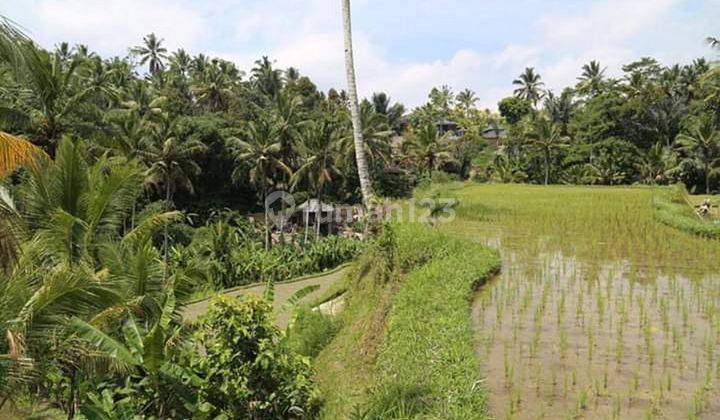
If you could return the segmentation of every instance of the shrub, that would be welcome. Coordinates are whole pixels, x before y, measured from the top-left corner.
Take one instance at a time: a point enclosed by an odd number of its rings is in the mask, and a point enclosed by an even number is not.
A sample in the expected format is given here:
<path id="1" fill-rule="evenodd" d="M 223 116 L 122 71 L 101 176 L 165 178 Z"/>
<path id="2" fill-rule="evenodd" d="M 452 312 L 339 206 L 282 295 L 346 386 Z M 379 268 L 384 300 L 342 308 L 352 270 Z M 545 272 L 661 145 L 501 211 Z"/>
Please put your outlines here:
<path id="1" fill-rule="evenodd" d="M 444 171 L 434 170 L 431 175 L 432 183 L 438 184 L 442 184 L 460 180 L 456 174 L 452 174 Z"/>
<path id="2" fill-rule="evenodd" d="M 201 379 L 198 407 L 210 417 L 266 419 L 287 418 L 312 418 L 318 410 L 317 390 L 312 380 L 313 373 L 309 360 L 294 353 L 280 343 L 282 335 L 271 318 L 272 306 L 261 298 L 247 296 L 238 300 L 222 296 L 215 299 L 209 311 L 202 319 L 196 337 L 199 346 L 196 358 L 193 363 L 196 372 Z"/>
<path id="3" fill-rule="evenodd" d="M 391 170 L 381 170 L 377 171 L 373 186 L 375 190 L 380 196 L 394 198 L 407 198 L 411 197 L 413 189 L 416 184 L 416 177 L 408 171 L 400 169 L 393 169 Z"/>
<path id="4" fill-rule="evenodd" d="M 272 281 L 277 282 L 304 275 L 323 271 L 337 266 L 354 258 L 362 248 L 362 242 L 353 239 L 336 236 L 330 236 L 323 239 L 309 243 L 305 248 L 295 244 L 277 245 L 269 250 L 265 250 L 262 246 L 255 244 L 249 244 L 234 251 L 231 258 L 234 268 L 232 283 L 224 284 L 223 287 L 231 287 L 265 281 Z"/>

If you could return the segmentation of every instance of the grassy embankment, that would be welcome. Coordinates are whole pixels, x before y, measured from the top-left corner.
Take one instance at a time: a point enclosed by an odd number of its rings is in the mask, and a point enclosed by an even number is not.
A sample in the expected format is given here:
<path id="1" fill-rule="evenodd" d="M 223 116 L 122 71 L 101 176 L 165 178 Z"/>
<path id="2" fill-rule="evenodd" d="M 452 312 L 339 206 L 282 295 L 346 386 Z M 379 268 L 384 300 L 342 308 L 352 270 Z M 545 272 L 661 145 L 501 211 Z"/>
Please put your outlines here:
<path id="1" fill-rule="evenodd" d="M 470 324 L 469 305 L 474 290 L 500 268 L 498 255 L 488 248 L 455 238 L 423 225 L 404 223 L 387 230 L 358 262 L 345 279 L 348 290 L 345 309 L 340 317 L 343 326 L 315 359 L 318 380 L 325 397 L 324 418 L 346 418 L 358 415 L 367 418 L 403 418 L 419 416 L 431 418 L 483 418 L 487 411 L 486 393 L 478 385 L 479 366 L 473 348 L 473 332 Z M 313 326 L 304 328 L 300 335 L 313 335 L 313 330 L 322 329 L 322 323 L 315 322 Z"/>
<path id="2" fill-rule="evenodd" d="M 702 219 L 696 215 L 693 206 L 700 204 L 705 197 L 712 198 L 708 195 L 701 198 L 697 196 L 690 197 L 684 189 L 680 187 L 672 187 L 672 189 L 664 189 L 655 194 L 654 201 L 655 215 L 657 220 L 662 223 L 671 227 L 699 236 L 712 239 L 720 239 L 720 219 L 717 219 L 717 213 L 713 213 L 710 220 Z"/>

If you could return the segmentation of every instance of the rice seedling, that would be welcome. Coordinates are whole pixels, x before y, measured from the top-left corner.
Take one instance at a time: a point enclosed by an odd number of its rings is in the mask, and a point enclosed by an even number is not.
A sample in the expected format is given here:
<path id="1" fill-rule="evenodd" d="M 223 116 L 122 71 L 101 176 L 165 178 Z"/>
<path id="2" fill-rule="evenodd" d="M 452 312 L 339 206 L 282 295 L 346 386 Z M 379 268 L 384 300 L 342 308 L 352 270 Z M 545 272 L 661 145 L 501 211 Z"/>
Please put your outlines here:
<path id="1" fill-rule="evenodd" d="M 707 379 L 720 380 L 720 364 L 717 355 L 720 332 L 720 278 L 716 262 L 720 259 L 720 243 L 694 237 L 656 223 L 651 199 L 665 190 L 621 188 L 540 187 L 487 185 L 454 190 L 461 201 L 457 221 L 442 227 L 455 234 L 499 247 L 504 266 L 499 278 L 479 294 L 475 304 L 479 336 L 491 338 L 477 341 L 485 384 L 490 391 L 490 409 L 497 417 L 534 418 L 548 407 L 554 417 L 581 415 L 587 418 L 683 418 L 692 415 L 714 418 L 720 416 L 720 395 Z M 476 217 L 482 211 L 491 211 L 494 217 Z"/>

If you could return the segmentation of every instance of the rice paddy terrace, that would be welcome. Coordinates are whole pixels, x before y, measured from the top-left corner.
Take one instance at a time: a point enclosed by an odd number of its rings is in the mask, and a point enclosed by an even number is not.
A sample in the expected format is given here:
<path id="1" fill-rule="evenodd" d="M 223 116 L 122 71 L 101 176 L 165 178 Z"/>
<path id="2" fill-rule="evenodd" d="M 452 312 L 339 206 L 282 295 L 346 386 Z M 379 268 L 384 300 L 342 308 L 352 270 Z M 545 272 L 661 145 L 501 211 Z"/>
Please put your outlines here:
<path id="1" fill-rule="evenodd" d="M 488 391 L 491 413 L 497 418 L 719 418 L 720 342 L 720 243 L 695 237 L 657 223 L 653 217 L 652 198 L 665 190 L 645 188 L 601 188 L 482 185 L 451 190 L 461 201 L 456 220 L 444 227 L 450 231 L 498 248 L 503 256 L 503 272 L 479 291 L 473 305 L 472 317 L 477 331 L 477 352 L 482 364 L 483 387 Z"/>

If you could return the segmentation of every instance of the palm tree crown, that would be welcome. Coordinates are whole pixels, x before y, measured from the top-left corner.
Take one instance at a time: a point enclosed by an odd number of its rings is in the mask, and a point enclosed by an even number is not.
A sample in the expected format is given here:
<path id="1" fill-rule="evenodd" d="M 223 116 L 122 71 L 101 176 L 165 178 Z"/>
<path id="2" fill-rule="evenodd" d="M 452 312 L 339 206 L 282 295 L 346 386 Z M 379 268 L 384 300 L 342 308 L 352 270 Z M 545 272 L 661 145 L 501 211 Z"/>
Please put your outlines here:
<path id="1" fill-rule="evenodd" d="M 593 60 L 589 63 L 582 66 L 582 73 L 580 77 L 578 77 L 579 84 L 578 85 L 578 91 L 585 94 L 596 95 L 600 92 L 604 80 L 604 73 L 607 68 L 602 68 L 598 61 Z"/>
<path id="2" fill-rule="evenodd" d="M 462 109 L 468 110 L 474 107 L 478 100 L 477 96 L 473 91 L 469 89 L 465 89 L 456 95 L 456 100 Z"/>
<path id="3" fill-rule="evenodd" d="M 143 38 L 143 45 L 132 48 L 131 52 L 139 56 L 141 65 L 148 64 L 148 70 L 151 75 L 155 75 L 164 69 L 165 66 L 164 61 L 167 57 L 167 49 L 162 46 L 163 39 L 157 38 L 155 34 L 151 33 Z"/>
<path id="4" fill-rule="evenodd" d="M 534 105 L 543 97 L 544 91 L 542 87 L 545 83 L 540 80 L 542 79 L 540 75 L 536 73 L 533 67 L 529 67 L 520 75 L 518 79 L 513 80 L 513 84 L 519 86 L 513 93 L 518 97 L 526 100 Z"/>

